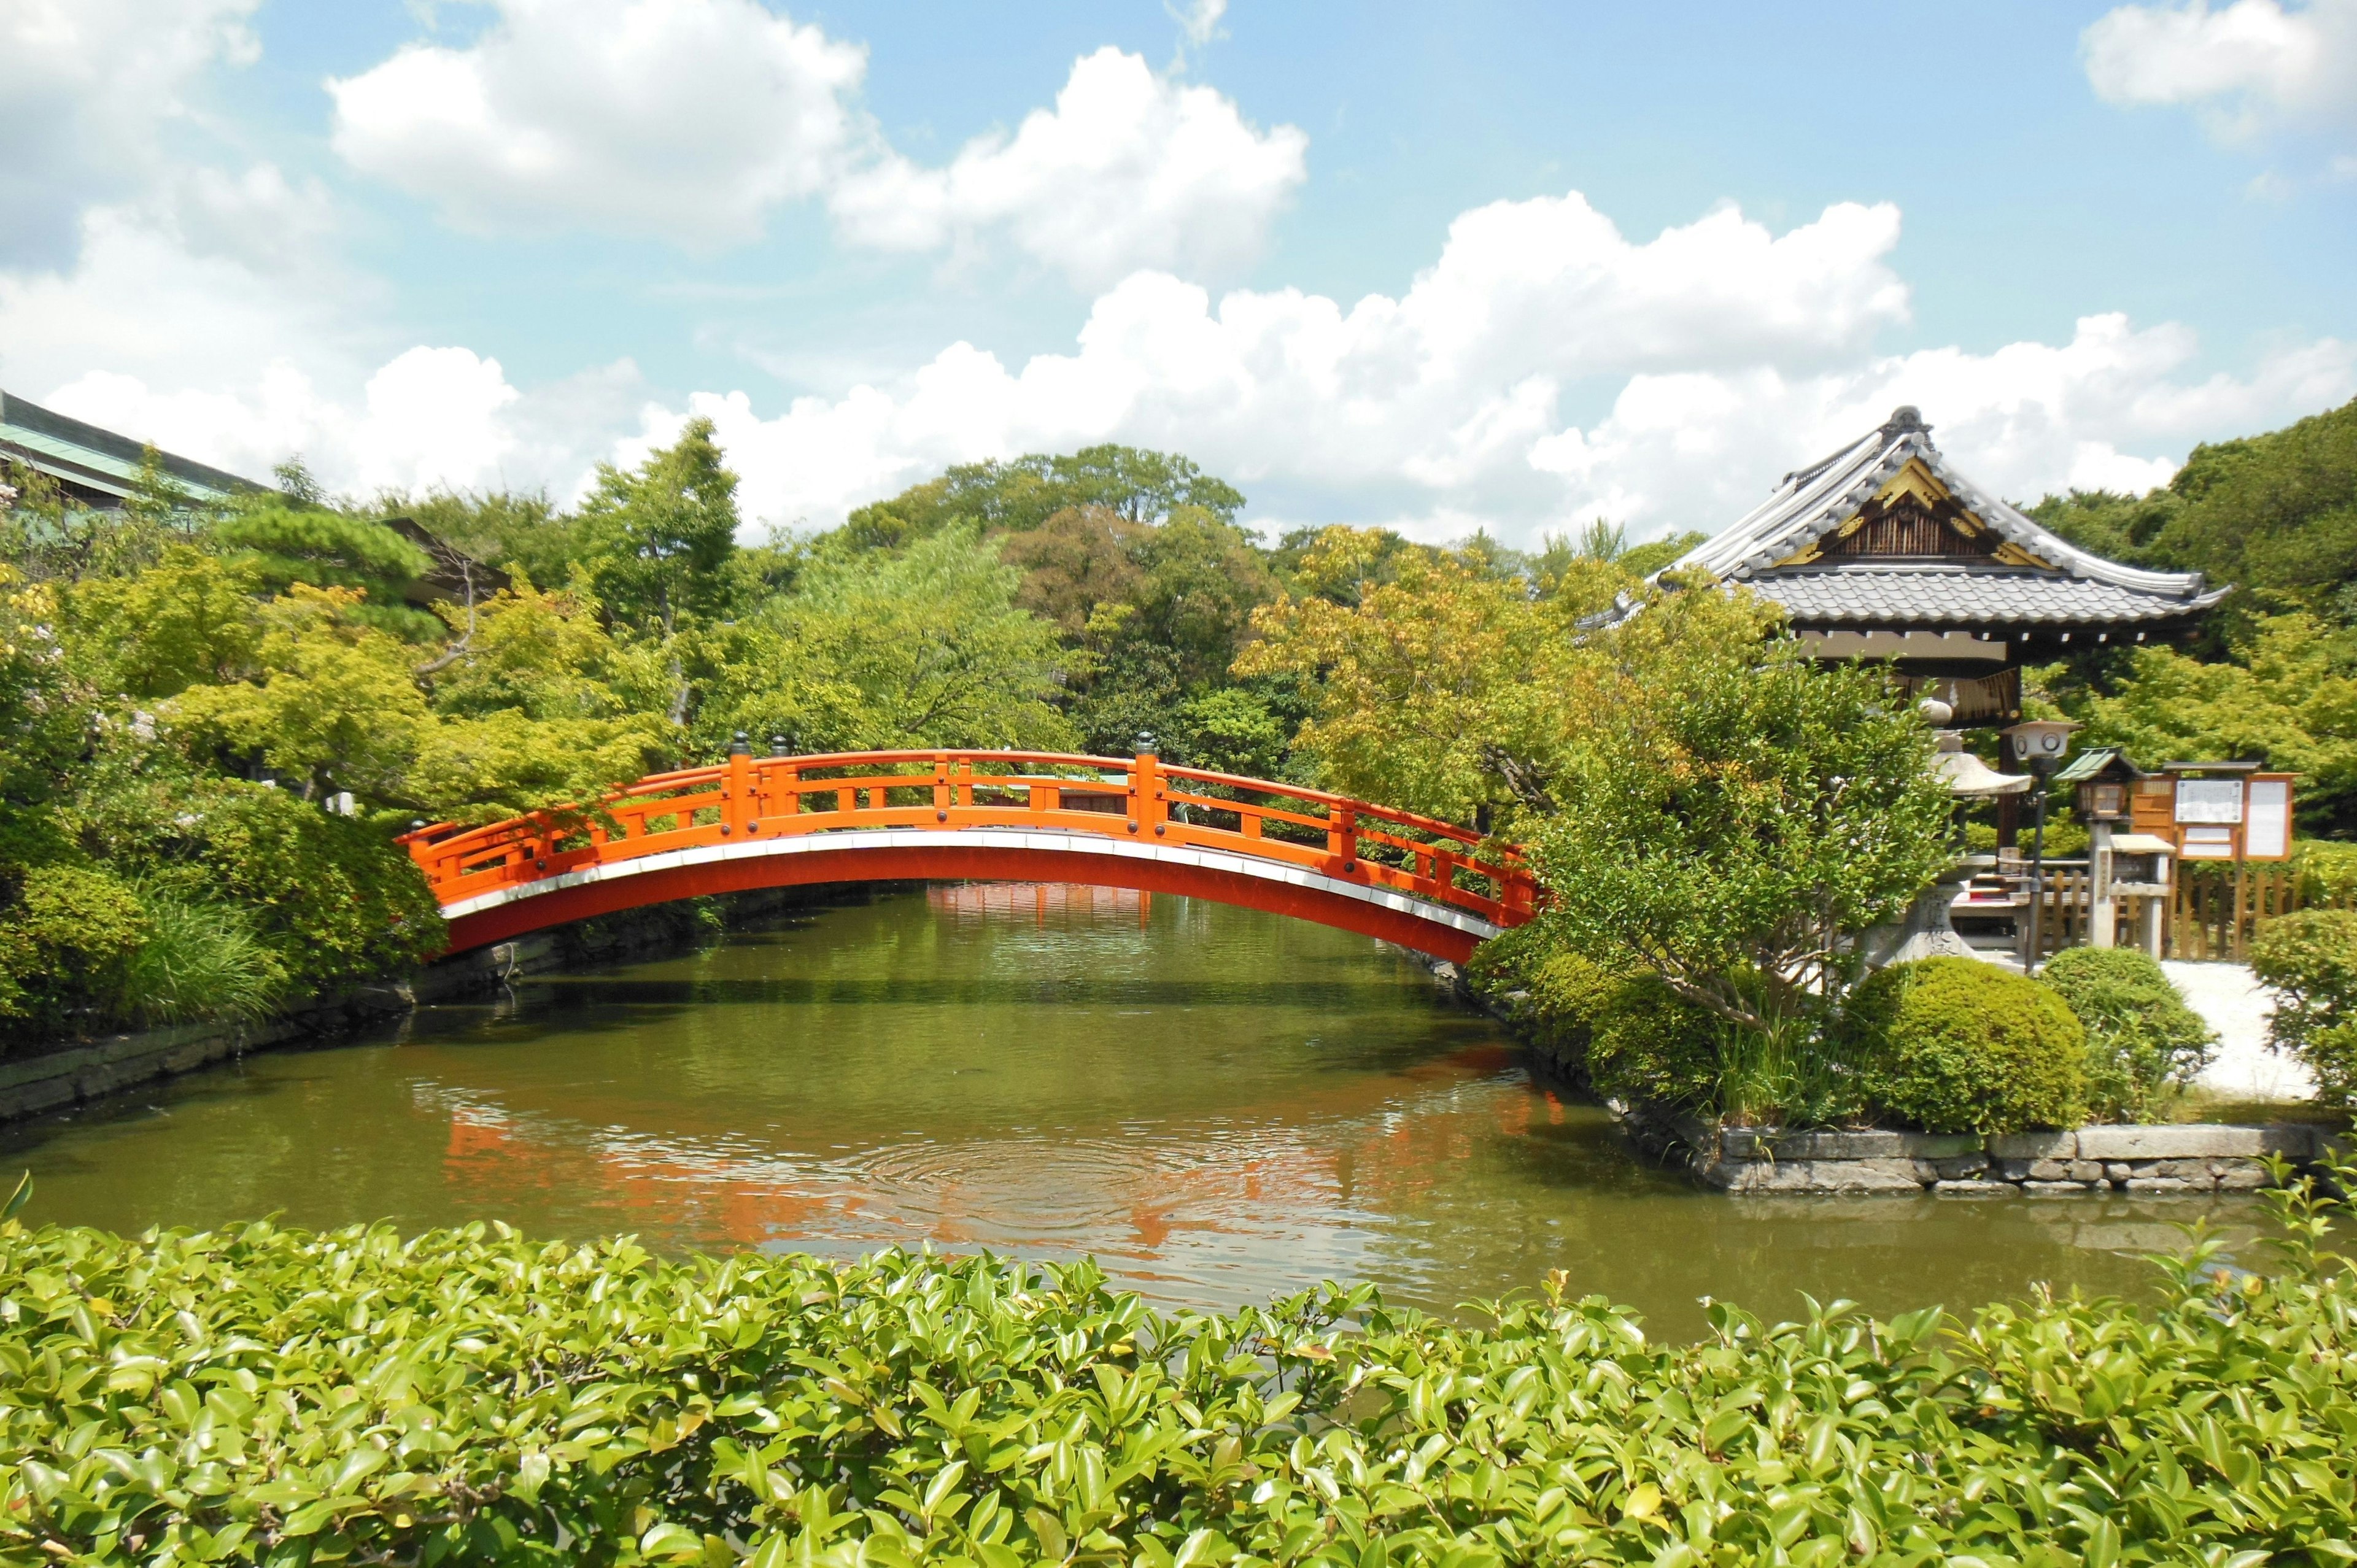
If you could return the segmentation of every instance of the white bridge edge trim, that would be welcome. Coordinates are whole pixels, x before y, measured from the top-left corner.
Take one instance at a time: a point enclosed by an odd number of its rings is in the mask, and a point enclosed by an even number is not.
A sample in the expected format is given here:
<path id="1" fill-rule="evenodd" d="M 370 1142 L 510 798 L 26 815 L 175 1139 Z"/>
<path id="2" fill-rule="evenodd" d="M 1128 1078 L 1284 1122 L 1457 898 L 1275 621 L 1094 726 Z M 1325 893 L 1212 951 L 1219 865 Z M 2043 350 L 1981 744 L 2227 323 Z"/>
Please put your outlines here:
<path id="1" fill-rule="evenodd" d="M 949 830 L 862 829 L 700 846 L 589 866 L 442 905 L 444 918 L 452 920 L 568 888 L 702 865 L 802 854 L 881 849 L 935 848 L 984 848 L 1079 854 L 1175 864 L 1296 886 L 1365 903 L 1486 940 L 1498 935 L 1501 928 L 1477 916 L 1390 889 L 1368 887 L 1304 868 L 1222 851 L 1129 841 L 1067 832 L 992 829 Z"/>

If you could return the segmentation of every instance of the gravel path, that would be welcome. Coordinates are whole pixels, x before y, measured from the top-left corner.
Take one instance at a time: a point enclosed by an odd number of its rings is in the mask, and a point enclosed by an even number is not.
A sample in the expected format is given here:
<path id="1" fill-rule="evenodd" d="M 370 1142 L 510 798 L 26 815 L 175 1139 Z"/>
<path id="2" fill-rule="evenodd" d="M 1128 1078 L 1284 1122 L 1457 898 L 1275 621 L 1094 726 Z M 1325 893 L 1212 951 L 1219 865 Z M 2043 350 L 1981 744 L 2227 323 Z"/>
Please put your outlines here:
<path id="1" fill-rule="evenodd" d="M 2311 1098 L 2315 1088 L 2313 1078 L 2298 1061 L 2272 1051 L 2266 1041 L 2273 998 L 2244 964 L 2165 961 L 2161 966 L 2190 1004 L 2220 1034 L 2217 1058 L 2197 1080 L 2201 1087 L 2234 1100 L 2294 1101 Z"/>

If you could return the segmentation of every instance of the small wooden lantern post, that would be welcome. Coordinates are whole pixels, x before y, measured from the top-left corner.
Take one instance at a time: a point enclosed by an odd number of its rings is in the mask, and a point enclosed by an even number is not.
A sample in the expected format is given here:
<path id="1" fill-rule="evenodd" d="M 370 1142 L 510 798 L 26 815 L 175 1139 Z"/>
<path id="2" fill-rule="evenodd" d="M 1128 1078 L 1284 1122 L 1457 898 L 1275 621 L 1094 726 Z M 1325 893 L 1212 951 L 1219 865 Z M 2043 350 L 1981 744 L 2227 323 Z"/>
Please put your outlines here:
<path id="1" fill-rule="evenodd" d="M 2166 895 L 2168 843 L 2158 839 L 2141 839 L 2123 832 L 2132 822 L 2136 790 L 2146 775 L 2116 747 L 2097 747 L 2079 755 L 2056 775 L 2056 781 L 2076 785 L 2075 811 L 2090 831 L 2090 946 L 2117 946 L 2119 902 L 2133 897 L 2143 901 L 2141 943 L 2150 951 L 2158 944 L 2158 899 Z M 2163 854 L 2157 870 L 2151 860 L 2156 848 Z"/>

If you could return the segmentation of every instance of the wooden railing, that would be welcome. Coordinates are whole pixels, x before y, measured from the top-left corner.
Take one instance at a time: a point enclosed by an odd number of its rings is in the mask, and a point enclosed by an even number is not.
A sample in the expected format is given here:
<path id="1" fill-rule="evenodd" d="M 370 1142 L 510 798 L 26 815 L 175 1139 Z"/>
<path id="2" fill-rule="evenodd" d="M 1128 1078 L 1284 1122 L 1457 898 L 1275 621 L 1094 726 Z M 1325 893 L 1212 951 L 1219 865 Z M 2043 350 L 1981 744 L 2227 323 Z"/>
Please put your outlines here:
<path id="1" fill-rule="evenodd" d="M 1015 751 L 896 751 L 757 757 L 739 750 L 723 763 L 648 777 L 587 809 L 534 814 L 475 828 L 443 822 L 403 838 L 442 906 L 581 868 L 683 849 L 854 830 L 1019 827 L 1242 854 L 1467 910 L 1502 927 L 1523 923 L 1535 911 L 1538 886 L 1520 851 L 1453 824 L 1318 790 L 1163 763 L 1151 754 L 1127 758 Z"/>

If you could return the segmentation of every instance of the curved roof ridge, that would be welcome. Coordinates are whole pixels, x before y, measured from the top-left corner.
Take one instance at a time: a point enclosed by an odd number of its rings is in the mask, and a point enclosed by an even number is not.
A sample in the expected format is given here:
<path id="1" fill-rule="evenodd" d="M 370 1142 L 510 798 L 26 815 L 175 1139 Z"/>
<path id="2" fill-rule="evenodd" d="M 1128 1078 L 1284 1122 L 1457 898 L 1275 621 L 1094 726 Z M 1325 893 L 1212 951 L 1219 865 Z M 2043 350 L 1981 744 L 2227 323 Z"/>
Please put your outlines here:
<path id="1" fill-rule="evenodd" d="M 1701 567 L 1722 578 L 1745 579 L 1798 553 L 1851 517 L 1912 458 L 1917 458 L 1975 514 L 2009 542 L 2054 564 L 2069 575 L 2129 590 L 2213 604 L 2225 590 L 2205 595 L 2203 574 L 2162 572 L 2127 566 L 2079 548 L 1957 472 L 1935 446 L 1916 408 L 1901 405 L 1885 424 L 1815 465 L 1786 474 L 1768 500 L 1673 563 L 1665 571 Z"/>

